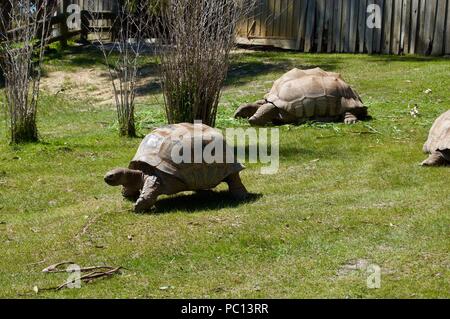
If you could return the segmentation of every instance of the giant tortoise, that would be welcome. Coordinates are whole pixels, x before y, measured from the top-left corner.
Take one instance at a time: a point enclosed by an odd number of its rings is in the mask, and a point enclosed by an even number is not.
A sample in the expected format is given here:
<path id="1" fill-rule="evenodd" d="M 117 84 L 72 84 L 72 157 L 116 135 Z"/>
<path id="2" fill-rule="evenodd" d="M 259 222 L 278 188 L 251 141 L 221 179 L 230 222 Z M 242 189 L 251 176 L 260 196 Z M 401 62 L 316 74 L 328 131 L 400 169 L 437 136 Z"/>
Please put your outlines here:
<path id="1" fill-rule="evenodd" d="M 353 124 L 359 119 L 364 119 L 367 115 L 367 108 L 363 103 L 359 95 L 346 83 L 338 73 L 327 72 L 319 68 L 304 70 L 294 68 L 275 82 L 271 90 L 263 100 L 241 106 L 235 113 L 235 118 L 248 118 L 251 125 L 261 126 L 272 123 L 277 124 L 303 123 L 310 120 L 323 121 L 333 121 L 342 120 L 347 124 Z"/>
<path id="2" fill-rule="evenodd" d="M 434 166 L 441 165 L 450 164 L 450 110 L 441 115 L 434 123 L 430 131 L 428 139 L 423 148 L 424 152 L 430 154 L 429 158 L 422 163 L 423 166 Z"/>
<path id="3" fill-rule="evenodd" d="M 198 124 L 181 123 L 158 128 L 145 137 L 139 147 L 135 156 L 130 163 L 128 168 L 115 169 L 107 173 L 104 179 L 106 183 L 112 186 L 123 186 L 123 196 L 136 202 L 135 207 L 135 212 L 143 212 L 152 208 L 156 202 L 159 195 L 165 194 L 170 195 L 185 191 L 202 191 L 212 189 L 222 182 L 227 182 L 231 196 L 241 200 L 246 197 L 247 191 L 240 178 L 239 172 L 245 168 L 231 155 L 231 160 L 224 155 L 223 160 L 209 160 L 203 157 L 203 151 L 210 145 L 219 145 L 225 155 L 231 149 L 220 132 L 206 125 Z M 230 154 L 234 154 L 233 149 Z"/>

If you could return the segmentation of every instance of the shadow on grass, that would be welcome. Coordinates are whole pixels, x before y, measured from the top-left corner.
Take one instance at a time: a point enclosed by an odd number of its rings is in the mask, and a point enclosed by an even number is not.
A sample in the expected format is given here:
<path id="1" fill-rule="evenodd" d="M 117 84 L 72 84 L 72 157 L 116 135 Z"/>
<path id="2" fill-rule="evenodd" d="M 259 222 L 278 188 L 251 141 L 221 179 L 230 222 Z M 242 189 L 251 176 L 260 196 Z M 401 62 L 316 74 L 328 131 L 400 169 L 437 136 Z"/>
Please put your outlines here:
<path id="1" fill-rule="evenodd" d="M 247 199 L 243 200 L 235 200 L 228 191 L 203 191 L 200 192 L 161 199 L 156 204 L 156 214 L 164 214 L 179 211 L 183 211 L 193 213 L 200 211 L 207 211 L 216 210 L 224 208 L 233 208 L 248 203 L 254 202 L 263 196 L 260 194 L 254 194 L 252 193 L 248 195 Z"/>
<path id="2" fill-rule="evenodd" d="M 51 62 L 55 60 L 62 62 L 67 66 L 82 67 L 92 67 L 100 64 L 104 64 L 104 59 L 100 51 L 93 46 L 89 45 L 87 46 L 70 46 L 63 50 L 58 50 L 51 48 L 47 49 L 45 57 L 45 62 Z"/>

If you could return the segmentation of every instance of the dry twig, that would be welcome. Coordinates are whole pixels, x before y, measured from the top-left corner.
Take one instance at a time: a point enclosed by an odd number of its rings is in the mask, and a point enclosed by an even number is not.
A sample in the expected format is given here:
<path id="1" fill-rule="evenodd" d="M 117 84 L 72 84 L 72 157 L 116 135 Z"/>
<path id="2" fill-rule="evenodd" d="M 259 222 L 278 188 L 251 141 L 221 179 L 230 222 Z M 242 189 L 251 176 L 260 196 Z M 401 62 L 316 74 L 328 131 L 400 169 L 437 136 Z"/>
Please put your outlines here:
<path id="1" fill-rule="evenodd" d="M 62 266 L 75 265 L 73 262 L 67 261 L 51 265 L 42 270 L 42 272 L 47 273 L 73 273 L 77 272 L 84 273 L 88 272 L 88 273 L 78 278 L 81 281 L 85 283 L 89 283 L 94 280 L 106 277 L 109 277 L 119 273 L 124 267 L 98 266 L 93 266 L 76 268 L 72 269 L 68 268 L 62 268 Z M 72 279 L 56 287 L 44 288 L 39 288 L 35 287 L 35 291 L 56 290 L 58 291 L 69 286 L 74 283 L 74 279 Z"/>

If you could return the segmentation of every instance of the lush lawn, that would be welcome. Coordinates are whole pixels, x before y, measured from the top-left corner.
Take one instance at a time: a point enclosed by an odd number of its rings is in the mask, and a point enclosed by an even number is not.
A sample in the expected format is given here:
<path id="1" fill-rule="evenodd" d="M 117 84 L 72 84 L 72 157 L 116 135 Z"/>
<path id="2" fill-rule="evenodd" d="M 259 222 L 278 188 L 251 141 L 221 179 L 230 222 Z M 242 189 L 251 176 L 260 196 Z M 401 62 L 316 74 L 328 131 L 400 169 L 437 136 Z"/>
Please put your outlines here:
<path id="1" fill-rule="evenodd" d="M 219 297 L 337 297 L 341 298 L 388 297 L 450 297 L 450 168 L 422 168 L 417 165 L 425 158 L 421 150 L 433 120 L 450 106 L 450 60 L 413 57 L 397 57 L 346 55 L 308 55 L 284 52 L 251 52 L 241 54 L 233 65 L 223 98 L 218 123 L 220 127 L 247 125 L 230 119 L 233 111 L 240 103 L 260 98 L 270 87 L 273 80 L 292 67 L 306 68 L 319 66 L 327 70 L 338 71 L 357 89 L 368 106 L 373 119 L 350 127 L 340 124 L 285 126 L 281 128 L 281 166 L 278 174 L 271 176 L 260 175 L 259 165 L 249 164 L 243 175 L 244 182 L 255 197 L 246 203 L 235 203 L 222 193 L 211 196 L 185 194 L 160 200 L 156 214 L 137 215 L 132 212 L 132 204 L 122 200 L 119 189 L 108 187 L 102 180 L 104 173 L 113 167 L 126 166 L 141 140 L 119 138 L 114 128 L 114 106 L 96 106 L 95 95 L 68 98 L 63 94 L 43 96 L 38 120 L 42 143 L 32 145 L 8 146 L 4 121 L 0 128 L 0 297 L 124 297 L 128 298 Z M 56 286 L 64 282 L 67 274 L 44 274 L 40 271 L 51 264 L 69 260 L 85 266 L 101 264 L 126 267 L 120 275 L 85 285 L 80 289 L 33 292 L 34 285 L 40 288 Z M 138 106 L 141 134 L 163 122 L 162 100 L 154 89 L 151 95 Z M 89 58 L 93 54 L 80 52 L 49 61 L 49 69 L 73 72 L 80 65 L 85 68 L 99 68 L 98 59 Z M 382 268 L 382 285 L 380 289 L 368 289 L 366 285 L 367 271 L 355 264 L 376 264 Z M 415 119 L 409 115 L 408 104 L 419 106 L 421 116 Z M 431 95 L 423 92 L 432 88 Z"/>

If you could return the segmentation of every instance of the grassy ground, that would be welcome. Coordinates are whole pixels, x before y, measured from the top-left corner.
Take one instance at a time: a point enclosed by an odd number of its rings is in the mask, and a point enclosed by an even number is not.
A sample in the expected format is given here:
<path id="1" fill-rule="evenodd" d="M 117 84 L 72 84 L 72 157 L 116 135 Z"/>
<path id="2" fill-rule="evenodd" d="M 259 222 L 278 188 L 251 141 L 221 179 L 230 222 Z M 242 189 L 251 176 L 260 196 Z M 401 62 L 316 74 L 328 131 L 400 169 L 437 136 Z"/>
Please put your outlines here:
<path id="1" fill-rule="evenodd" d="M 368 106 L 374 119 L 349 127 L 339 123 L 281 127 L 281 165 L 279 173 L 273 176 L 259 175 L 259 165 L 249 164 L 243 175 L 244 182 L 255 195 L 250 202 L 234 203 L 223 192 L 226 188 L 222 185 L 214 195 L 205 197 L 188 193 L 159 200 L 157 213 L 138 215 L 131 212 L 132 204 L 122 200 L 119 190 L 105 185 L 101 176 L 111 168 L 128 164 L 141 139 L 118 138 L 115 130 L 113 106 L 95 106 L 95 95 L 69 98 L 63 94 L 43 96 L 39 112 L 40 144 L 8 146 L 6 124 L 0 127 L 0 297 L 96 297 L 100 298 L 249 297 L 289 298 L 318 297 L 360 298 L 373 297 L 450 297 L 450 196 L 448 168 L 422 168 L 417 165 L 425 158 L 421 149 L 433 120 L 450 106 L 450 59 L 348 55 L 308 55 L 285 52 L 247 52 L 240 55 L 233 65 L 222 100 L 218 123 L 220 127 L 247 124 L 230 119 L 233 111 L 240 103 L 260 98 L 270 87 L 273 80 L 292 67 L 321 67 L 328 70 L 341 72 L 346 80 L 357 89 Z M 66 274 L 43 274 L 41 270 L 51 264 L 68 260 L 87 266 L 103 264 L 126 267 L 121 275 L 85 285 L 80 289 L 33 292 L 33 287 L 46 288 L 65 282 Z M 137 108 L 142 135 L 164 121 L 161 97 L 156 89 Z M 47 69 L 73 72 L 80 68 L 101 68 L 99 61 L 89 52 L 77 52 L 49 61 Z M 367 289 L 366 265 L 378 264 L 382 271 L 381 289 Z M 421 116 L 415 119 L 409 115 L 408 104 L 419 106 Z"/>

